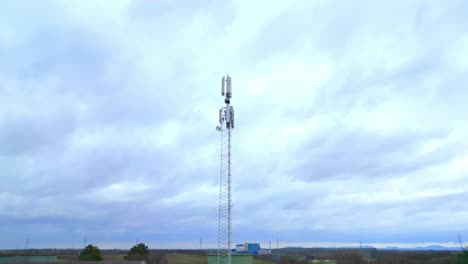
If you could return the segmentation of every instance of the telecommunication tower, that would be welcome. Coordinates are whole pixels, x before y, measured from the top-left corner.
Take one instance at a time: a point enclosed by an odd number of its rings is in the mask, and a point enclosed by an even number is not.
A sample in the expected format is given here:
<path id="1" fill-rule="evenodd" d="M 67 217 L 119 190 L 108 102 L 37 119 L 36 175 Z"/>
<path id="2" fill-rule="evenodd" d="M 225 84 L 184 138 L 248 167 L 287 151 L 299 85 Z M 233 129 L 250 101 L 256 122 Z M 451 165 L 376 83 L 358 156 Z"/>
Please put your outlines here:
<path id="1" fill-rule="evenodd" d="M 216 129 L 221 132 L 221 145 L 220 168 L 220 181 L 219 204 L 218 237 L 218 245 L 217 264 L 231 264 L 231 210 L 232 206 L 231 201 L 231 131 L 234 127 L 234 111 L 233 106 L 230 105 L 230 100 L 232 96 L 232 86 L 231 77 L 228 75 L 222 78 L 221 94 L 225 99 L 225 106 L 219 110 L 219 124 Z"/>

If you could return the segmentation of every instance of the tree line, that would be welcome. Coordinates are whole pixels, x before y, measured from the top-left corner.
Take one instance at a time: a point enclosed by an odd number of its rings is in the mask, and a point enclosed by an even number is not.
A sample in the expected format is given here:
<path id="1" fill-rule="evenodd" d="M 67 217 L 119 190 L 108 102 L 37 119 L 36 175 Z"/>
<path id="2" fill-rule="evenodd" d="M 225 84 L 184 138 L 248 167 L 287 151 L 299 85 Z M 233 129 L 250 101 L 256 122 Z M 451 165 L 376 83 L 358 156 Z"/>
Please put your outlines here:
<path id="1" fill-rule="evenodd" d="M 159 252 L 151 255 L 148 246 L 143 243 L 139 243 L 131 248 L 127 253 L 124 260 L 135 260 L 144 261 L 149 264 L 160 264 L 166 262 L 165 253 Z M 79 259 L 83 261 L 102 261 L 103 259 L 100 249 L 96 246 L 89 244 L 84 249 L 80 251 Z"/>

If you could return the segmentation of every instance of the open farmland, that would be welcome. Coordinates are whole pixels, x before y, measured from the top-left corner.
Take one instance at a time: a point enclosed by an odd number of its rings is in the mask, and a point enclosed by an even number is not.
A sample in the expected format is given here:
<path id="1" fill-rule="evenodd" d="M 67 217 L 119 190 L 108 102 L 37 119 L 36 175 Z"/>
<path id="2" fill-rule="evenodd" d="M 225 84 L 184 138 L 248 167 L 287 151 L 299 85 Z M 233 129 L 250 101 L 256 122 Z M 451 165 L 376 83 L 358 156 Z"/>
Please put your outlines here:
<path id="1" fill-rule="evenodd" d="M 454 257 L 459 251 L 437 250 L 385 250 L 372 248 L 366 249 L 346 249 L 314 248 L 285 248 L 273 250 L 273 255 L 264 255 L 254 256 L 253 261 L 254 264 L 270 264 L 274 263 L 283 264 L 311 264 L 315 263 L 328 264 L 358 264 L 362 263 L 385 264 L 395 263 L 416 264 L 422 263 L 441 264 L 448 264 L 453 263 Z M 130 261 L 124 260 L 128 250 L 115 249 L 113 250 L 102 250 L 103 261 L 87 262 L 78 260 L 79 250 L 73 249 L 35 249 L 33 250 L 13 250 L 0 252 L 0 256 L 6 257 L 11 256 L 56 256 L 57 263 L 85 263 L 112 264 L 117 263 L 134 264 L 138 264 L 142 261 Z M 156 262 L 153 264 L 207 264 L 207 254 L 215 254 L 213 250 L 151 250 L 151 256 L 164 256 L 166 261 L 162 262 Z M 315 257 L 317 260 L 306 260 L 307 257 Z M 8 262 L 11 263 L 19 263 L 17 262 Z"/>

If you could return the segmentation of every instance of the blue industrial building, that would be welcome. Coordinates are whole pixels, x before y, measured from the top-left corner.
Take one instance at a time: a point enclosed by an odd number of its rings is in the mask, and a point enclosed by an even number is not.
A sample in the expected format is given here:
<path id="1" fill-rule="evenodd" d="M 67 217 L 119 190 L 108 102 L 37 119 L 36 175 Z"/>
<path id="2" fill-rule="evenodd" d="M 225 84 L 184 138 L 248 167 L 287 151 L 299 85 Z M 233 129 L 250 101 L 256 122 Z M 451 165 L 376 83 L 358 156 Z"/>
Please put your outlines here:
<path id="1" fill-rule="evenodd" d="M 258 243 L 246 243 L 242 244 L 237 244 L 235 249 L 233 249 L 233 252 L 241 254 L 249 254 L 258 255 L 258 254 L 261 249 L 260 244 Z"/>

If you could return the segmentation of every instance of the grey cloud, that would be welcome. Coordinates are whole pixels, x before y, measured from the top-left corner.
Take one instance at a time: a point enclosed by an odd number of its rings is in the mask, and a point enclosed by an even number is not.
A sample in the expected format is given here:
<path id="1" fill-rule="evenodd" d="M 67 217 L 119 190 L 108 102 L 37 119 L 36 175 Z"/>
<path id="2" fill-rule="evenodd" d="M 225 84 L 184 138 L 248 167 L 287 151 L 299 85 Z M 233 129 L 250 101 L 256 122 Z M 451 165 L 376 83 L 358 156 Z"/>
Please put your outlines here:
<path id="1" fill-rule="evenodd" d="M 389 136 L 381 134 L 368 132 L 361 130 L 327 135 L 327 138 L 323 138 L 323 143 L 320 147 L 313 149 L 304 148 L 303 155 L 304 165 L 298 168 L 294 175 L 302 175 L 301 178 L 313 180 L 324 179 L 332 177 L 351 177 L 355 176 L 374 177 L 382 177 L 394 174 L 398 175 L 405 174 L 422 169 L 426 167 L 444 163 L 450 160 L 456 155 L 453 151 L 456 147 L 446 151 L 423 154 L 419 156 L 411 153 L 416 153 L 421 144 L 427 140 L 444 138 L 449 134 L 446 132 L 419 133 L 413 134 L 408 131 L 404 134 L 394 134 Z"/>
<path id="2" fill-rule="evenodd" d="M 47 116 L 30 114 L 32 115 L 20 116 L 14 116 L 9 119 L 3 119 L 0 125 L 0 143 L 2 147 L 0 154 L 8 156 L 37 154 L 39 152 L 44 152 L 53 147 L 63 145 L 69 135 L 73 132 L 75 124 L 73 116 L 65 115 L 60 115 L 53 117 Z"/>

